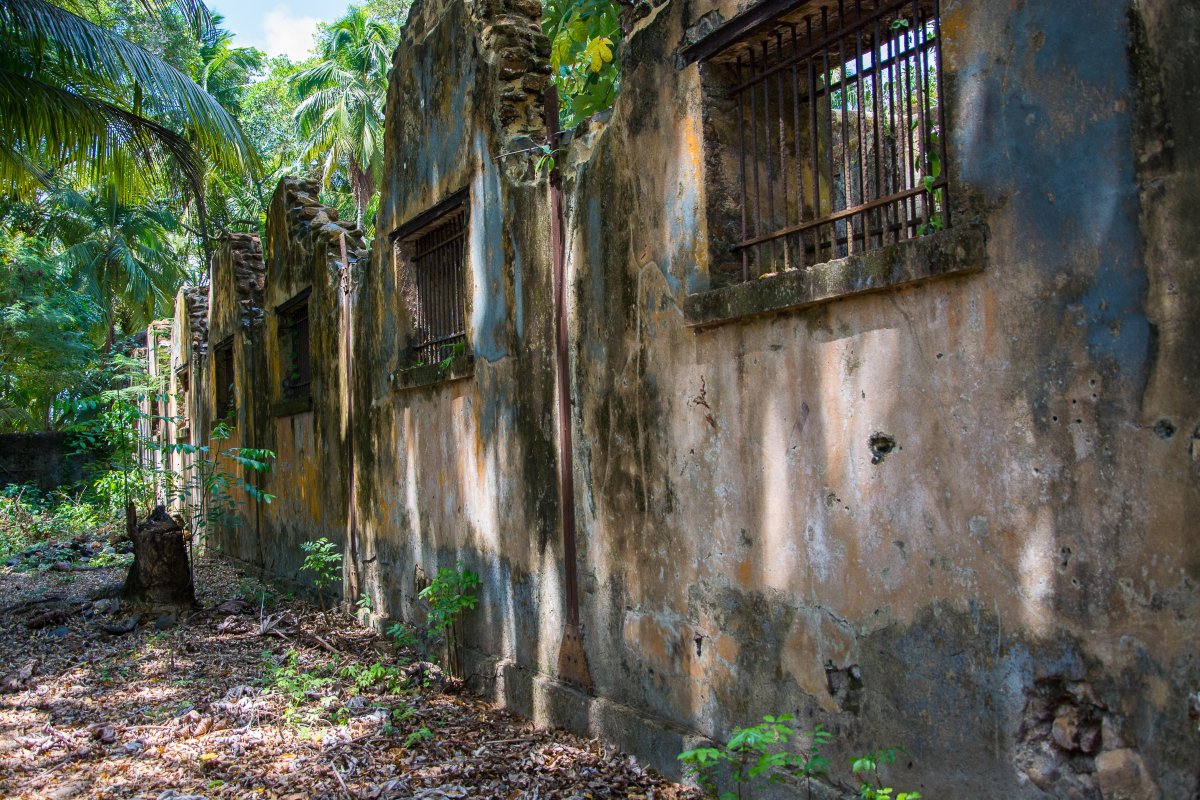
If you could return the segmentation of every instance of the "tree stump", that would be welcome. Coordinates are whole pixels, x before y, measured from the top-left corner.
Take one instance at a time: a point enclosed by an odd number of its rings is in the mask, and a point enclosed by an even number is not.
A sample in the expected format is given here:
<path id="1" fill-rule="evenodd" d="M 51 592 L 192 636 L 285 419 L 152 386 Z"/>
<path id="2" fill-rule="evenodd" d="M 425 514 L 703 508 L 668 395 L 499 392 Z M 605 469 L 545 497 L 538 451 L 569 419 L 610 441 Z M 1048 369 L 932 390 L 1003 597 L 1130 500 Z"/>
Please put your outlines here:
<path id="1" fill-rule="evenodd" d="M 186 606 L 195 605 L 194 589 L 186 545 L 186 536 L 179 524 L 168 515 L 164 507 L 159 505 L 146 520 L 138 524 L 133 534 L 134 556 L 122 593 L 125 598 L 160 605 Z"/>

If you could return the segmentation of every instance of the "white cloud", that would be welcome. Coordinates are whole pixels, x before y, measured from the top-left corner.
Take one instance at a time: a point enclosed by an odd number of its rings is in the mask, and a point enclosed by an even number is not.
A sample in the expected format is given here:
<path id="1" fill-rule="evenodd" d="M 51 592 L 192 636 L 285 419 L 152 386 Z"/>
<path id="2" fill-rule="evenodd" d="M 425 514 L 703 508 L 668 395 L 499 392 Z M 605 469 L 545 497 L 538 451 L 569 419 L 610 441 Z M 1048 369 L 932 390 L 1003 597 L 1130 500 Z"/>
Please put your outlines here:
<path id="1" fill-rule="evenodd" d="M 322 21 L 318 18 L 306 16 L 292 16 L 287 7 L 281 4 L 266 12 L 262 18 L 263 40 L 261 47 L 270 56 L 285 54 L 293 60 L 300 60 L 307 57 L 314 44 L 313 39 L 317 26 Z"/>

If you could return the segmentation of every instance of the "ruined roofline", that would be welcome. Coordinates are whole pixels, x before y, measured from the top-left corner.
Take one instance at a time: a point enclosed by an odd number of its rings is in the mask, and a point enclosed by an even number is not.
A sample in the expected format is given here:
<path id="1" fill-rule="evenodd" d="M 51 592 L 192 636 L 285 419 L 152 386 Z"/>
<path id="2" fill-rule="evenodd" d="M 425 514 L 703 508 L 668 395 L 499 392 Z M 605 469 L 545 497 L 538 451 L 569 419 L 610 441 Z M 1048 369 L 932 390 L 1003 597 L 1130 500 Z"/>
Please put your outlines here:
<path id="1" fill-rule="evenodd" d="M 309 237 L 324 241 L 331 253 L 339 254 L 342 234 L 346 236 L 346 246 L 349 254 L 359 260 L 365 260 L 366 248 L 365 235 L 354 222 L 340 219 L 336 208 L 322 203 L 319 199 L 319 181 L 302 177 L 285 176 L 279 182 L 271 205 L 281 202 L 285 217 L 288 239 Z"/>
<path id="2" fill-rule="evenodd" d="M 549 82 L 551 45 L 541 28 L 542 8 L 540 0 L 416 0 L 407 18 L 389 75 L 389 111 L 398 98 L 392 96 L 396 73 L 410 68 L 401 54 L 424 46 L 425 39 L 436 31 L 444 19 L 459 2 L 466 12 L 478 43 L 478 56 L 488 66 L 496 95 L 492 121 L 501 135 L 500 150 L 509 150 L 532 141 L 541 141 L 544 133 L 544 93 Z"/>
<path id="3" fill-rule="evenodd" d="M 191 341 L 193 353 L 197 356 L 203 356 L 207 353 L 208 339 L 209 286 L 198 286 L 186 285 L 180 288 L 179 294 L 184 303 L 191 333 Z"/>
<path id="4" fill-rule="evenodd" d="M 256 234 L 227 232 L 222 235 L 214 259 L 214 265 L 225 259 L 229 260 L 234 289 L 240 309 L 240 323 L 244 328 L 261 324 L 265 316 L 263 307 L 265 290 L 265 266 L 261 242 Z M 211 285 L 216 286 L 215 274 Z"/>

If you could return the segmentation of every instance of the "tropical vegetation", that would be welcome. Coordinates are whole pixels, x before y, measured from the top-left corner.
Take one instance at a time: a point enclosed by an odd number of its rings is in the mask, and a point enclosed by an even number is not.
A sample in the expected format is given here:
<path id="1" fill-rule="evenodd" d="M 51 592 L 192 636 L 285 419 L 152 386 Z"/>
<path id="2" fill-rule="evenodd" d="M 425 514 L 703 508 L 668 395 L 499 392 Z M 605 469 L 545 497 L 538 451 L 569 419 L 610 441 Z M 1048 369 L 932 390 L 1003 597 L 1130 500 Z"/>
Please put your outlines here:
<path id="1" fill-rule="evenodd" d="M 298 61 L 241 46 L 220 15 L 194 0 L 6 0 L 0 4 L 0 324 L 0 431 L 59 429 L 75 424 L 75 401 L 103 390 L 114 371 L 104 365 L 153 319 L 170 315 L 179 286 L 207 281 L 207 263 L 224 231 L 265 232 L 265 204 L 283 174 L 307 174 L 321 180 L 323 199 L 357 221 L 371 237 L 382 171 L 383 120 L 388 70 L 411 0 L 372 0 L 349 6 L 342 18 L 318 28 L 309 58 Z M 552 44 L 552 78 L 559 91 L 562 124 L 569 128 L 610 106 L 621 82 L 616 53 L 621 37 L 619 8 L 614 0 L 546 0 L 542 25 Z"/>

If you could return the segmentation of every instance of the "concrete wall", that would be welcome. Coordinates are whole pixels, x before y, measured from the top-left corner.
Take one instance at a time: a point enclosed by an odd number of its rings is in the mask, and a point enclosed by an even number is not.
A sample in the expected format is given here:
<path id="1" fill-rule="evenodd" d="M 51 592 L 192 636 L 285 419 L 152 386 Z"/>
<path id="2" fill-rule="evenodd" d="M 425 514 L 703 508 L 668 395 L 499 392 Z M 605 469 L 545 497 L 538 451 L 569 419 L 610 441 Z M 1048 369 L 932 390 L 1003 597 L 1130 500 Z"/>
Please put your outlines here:
<path id="1" fill-rule="evenodd" d="M 68 435 L 60 432 L 47 432 L 30 434 L 0 433 L 0 486 L 29 484 L 44 492 L 78 483 L 84 479 L 96 456 L 89 453 L 75 453 L 73 444 Z"/>
<path id="2" fill-rule="evenodd" d="M 784 710 L 836 732 L 838 758 L 875 745 L 903 744 L 913 758 L 902 779 L 928 796 L 1191 797 L 1198 789 L 1188 695 L 1200 687 L 1194 530 L 1200 506 L 1200 277 L 1200 237 L 1189 213 L 1200 201 L 1200 123 L 1189 59 L 1200 39 L 1200 13 L 1187 2 L 1093 2 L 1069 12 L 1051 0 L 943 1 L 952 229 L 870 255 L 739 287 L 713 289 L 705 177 L 706 129 L 700 66 L 680 67 L 679 49 L 741 9 L 732 2 L 640 4 L 622 50 L 623 86 L 610 120 L 576 132 L 564 157 L 572 403 L 582 625 L 592 691 L 575 690 L 556 676 L 567 608 L 556 467 L 552 289 L 546 182 L 517 151 L 537 139 L 546 56 L 535 2 L 418 2 L 395 55 L 387 109 L 386 176 L 370 263 L 354 279 L 349 329 L 335 287 L 330 220 L 304 227 L 311 189 L 285 181 L 272 206 L 263 298 L 218 257 L 209 342 L 232 332 L 269 343 L 273 308 L 311 284 L 312 354 L 323 362 L 310 413 L 270 416 L 274 351 L 264 343 L 239 371 L 239 434 L 281 453 L 254 531 L 227 539 L 232 553 L 294 578 L 300 541 L 355 531 L 359 578 L 378 618 L 421 619 L 416 587 L 439 568 L 461 561 L 482 576 L 480 607 L 466 618 L 471 684 L 538 720 L 599 732 L 669 771 L 683 745 Z M 469 355 L 443 371 L 408 369 L 407 264 L 394 256 L 389 234 L 461 188 L 469 188 Z M 352 335 L 350 363 L 335 355 Z"/>

